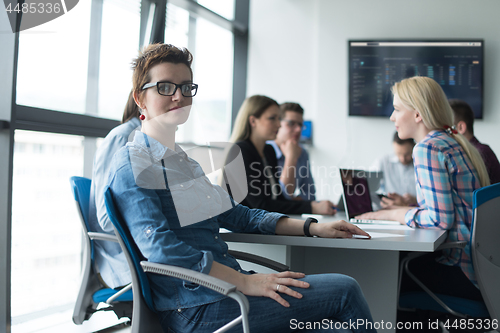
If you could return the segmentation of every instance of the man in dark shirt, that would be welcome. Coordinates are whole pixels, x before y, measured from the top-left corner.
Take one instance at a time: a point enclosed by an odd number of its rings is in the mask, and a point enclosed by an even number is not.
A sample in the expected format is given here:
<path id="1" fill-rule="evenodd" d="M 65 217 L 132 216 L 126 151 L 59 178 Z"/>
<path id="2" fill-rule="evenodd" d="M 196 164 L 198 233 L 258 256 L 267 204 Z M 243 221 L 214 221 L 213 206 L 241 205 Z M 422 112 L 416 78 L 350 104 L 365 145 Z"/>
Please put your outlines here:
<path id="1" fill-rule="evenodd" d="M 454 113 L 454 124 L 458 132 L 466 137 L 479 152 L 483 159 L 490 179 L 490 183 L 493 184 L 500 182 L 500 164 L 495 154 L 489 146 L 481 143 L 477 139 L 474 135 L 473 128 L 474 118 L 474 114 L 470 106 L 465 101 L 454 99 L 449 101 Z"/>

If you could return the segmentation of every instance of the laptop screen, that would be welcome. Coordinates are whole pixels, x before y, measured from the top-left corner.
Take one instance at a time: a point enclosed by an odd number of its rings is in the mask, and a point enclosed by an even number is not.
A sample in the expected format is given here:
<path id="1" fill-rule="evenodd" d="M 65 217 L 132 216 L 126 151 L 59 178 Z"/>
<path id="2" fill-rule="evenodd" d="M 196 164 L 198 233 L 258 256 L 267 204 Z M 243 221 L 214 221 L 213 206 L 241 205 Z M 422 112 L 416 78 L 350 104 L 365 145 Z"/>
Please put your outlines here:
<path id="1" fill-rule="evenodd" d="M 370 197 L 370 193 L 366 176 L 366 172 L 361 170 L 340 169 L 340 177 L 342 182 L 345 210 L 349 219 L 361 214 L 372 211 L 372 202 Z"/>

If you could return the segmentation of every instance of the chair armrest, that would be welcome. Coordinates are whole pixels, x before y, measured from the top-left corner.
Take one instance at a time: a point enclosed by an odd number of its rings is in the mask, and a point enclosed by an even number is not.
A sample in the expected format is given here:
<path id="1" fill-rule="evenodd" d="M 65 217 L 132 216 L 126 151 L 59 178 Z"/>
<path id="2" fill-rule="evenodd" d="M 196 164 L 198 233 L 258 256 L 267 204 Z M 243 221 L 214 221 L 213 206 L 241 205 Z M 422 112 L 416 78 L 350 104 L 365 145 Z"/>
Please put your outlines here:
<path id="1" fill-rule="evenodd" d="M 208 288 L 226 296 L 231 293 L 236 291 L 236 286 L 215 277 L 192 270 L 181 267 L 156 263 L 141 261 L 140 264 L 145 272 L 154 273 L 174 277 L 194 283 L 195 283 Z"/>
<path id="2" fill-rule="evenodd" d="M 246 297 L 241 292 L 237 290 L 235 286 L 227 282 L 203 273 L 181 267 L 143 261 L 140 262 L 140 263 L 144 271 L 174 277 L 201 285 L 233 299 L 237 301 L 240 307 L 241 315 L 214 332 L 224 332 L 229 329 L 240 323 L 242 324 L 244 333 L 249 332 L 248 314 L 249 310 L 249 303 Z"/>
<path id="3" fill-rule="evenodd" d="M 272 269 L 276 271 L 281 272 L 289 270 L 289 267 L 276 261 L 260 256 L 241 251 L 229 250 L 228 253 L 237 259 L 242 260 L 253 263 Z"/>
<path id="4" fill-rule="evenodd" d="M 129 290 L 132 289 L 132 283 L 129 283 L 129 284 L 125 286 L 119 291 L 107 299 L 106 302 L 108 304 L 112 304 L 114 301 L 116 299 L 123 294 Z"/>
<path id="5" fill-rule="evenodd" d="M 446 249 L 455 248 L 459 248 L 463 249 L 467 246 L 467 241 L 457 241 L 455 242 L 450 242 L 441 244 L 434 252 L 437 252 Z M 420 252 L 412 252 L 408 254 L 408 256 L 400 263 L 403 264 L 407 261 L 410 261 L 414 259 L 427 254 L 428 253 Z"/>
<path id="6" fill-rule="evenodd" d="M 458 241 L 454 242 L 450 242 L 442 244 L 434 251 L 439 251 L 444 249 L 455 248 L 459 248 L 463 249 L 466 247 L 467 243 L 467 241 Z"/>
<path id="7" fill-rule="evenodd" d="M 104 233 L 94 232 L 88 232 L 88 235 L 90 239 L 95 240 L 100 240 L 116 242 L 118 243 L 118 241 L 117 236 Z"/>

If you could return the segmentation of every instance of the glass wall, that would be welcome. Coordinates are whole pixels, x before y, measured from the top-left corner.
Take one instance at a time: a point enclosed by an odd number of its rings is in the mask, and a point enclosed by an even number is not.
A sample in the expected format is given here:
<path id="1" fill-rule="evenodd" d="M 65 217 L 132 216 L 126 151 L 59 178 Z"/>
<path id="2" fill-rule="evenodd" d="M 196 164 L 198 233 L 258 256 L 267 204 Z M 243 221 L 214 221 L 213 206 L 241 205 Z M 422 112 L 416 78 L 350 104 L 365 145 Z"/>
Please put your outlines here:
<path id="1" fill-rule="evenodd" d="M 12 333 L 37 332 L 41 327 L 28 327 L 33 320 L 44 321 L 48 330 L 57 323 L 45 319 L 49 315 L 71 324 L 71 314 L 80 284 L 82 249 L 81 227 L 69 181 L 70 176 L 90 176 L 94 152 L 101 141 L 95 129 L 107 131 L 119 123 L 131 86 L 131 61 L 137 55 L 141 31 L 141 3 L 150 8 L 150 0 L 82 0 L 69 12 L 45 24 L 19 33 L 16 85 L 13 89 L 16 105 L 13 112 L 17 114 L 10 126 L 15 129 L 12 188 L 12 238 L 10 298 Z M 168 2 L 166 24 L 153 24 L 152 31 L 165 31 L 165 42 L 189 48 L 194 56 L 193 70 L 195 83 L 200 87 L 195 98 L 190 120 L 179 128 L 178 138 L 181 142 L 203 144 L 212 141 L 226 141 L 230 134 L 234 88 L 233 77 L 235 36 L 230 26 L 234 16 L 235 0 L 198 0 L 199 5 L 208 15 L 199 16 L 187 10 L 192 3 L 188 0 L 175 0 L 186 5 L 181 8 Z"/>
<path id="2" fill-rule="evenodd" d="M 14 141 L 12 206 L 11 313 L 12 332 L 34 332 L 51 316 L 47 327 L 63 322 L 70 322 L 72 311 L 80 285 L 82 250 L 82 231 L 69 181 L 70 176 L 84 176 L 84 165 L 91 165 L 96 142 L 101 142 L 89 137 L 51 133 L 16 130 Z M 105 118 L 120 119 L 131 88 L 131 75 L 130 62 L 137 54 L 139 47 L 140 15 L 140 0 L 105 0 L 101 1 L 80 1 L 75 8 L 59 18 L 19 34 L 19 45 L 16 104 L 24 106 L 70 113 L 93 115 Z M 68 125 L 76 129 L 79 124 L 75 122 Z M 59 131 L 58 125 L 53 125 L 54 130 Z M 97 107 L 89 107 L 89 102 Z M 86 175 L 90 177 L 90 167 Z"/>
<path id="3" fill-rule="evenodd" d="M 81 114 L 85 112 L 85 104 L 87 85 L 87 70 L 89 50 L 90 15 L 91 1 L 81 1 L 76 7 L 66 14 L 47 23 L 19 33 L 19 48 L 17 78 L 17 104 L 47 109 Z"/>
<path id="4" fill-rule="evenodd" d="M 234 18 L 235 0 L 198 0 L 197 2 L 201 5 L 218 14 L 229 20 L 233 20 Z"/>
<path id="5" fill-rule="evenodd" d="M 188 11 L 184 9 L 174 5 L 171 3 L 167 3 L 166 20 L 165 38 L 165 42 L 171 44 L 178 46 L 187 47 L 189 46 L 188 41 L 189 27 L 190 19 L 190 15 Z"/>
<path id="6" fill-rule="evenodd" d="M 81 227 L 69 181 L 70 176 L 83 176 L 83 137 L 79 136 L 16 130 L 14 147 L 12 208 L 12 297 L 11 308 L 13 325 L 36 319 L 39 315 L 47 314 L 46 309 L 51 308 L 59 310 L 72 308 L 77 294 L 80 281 L 81 253 Z"/>
<path id="7" fill-rule="evenodd" d="M 189 12 L 168 2 L 167 9 L 167 21 L 165 33 L 165 42 L 176 45 L 186 47 L 193 53 L 194 60 L 193 62 L 194 82 L 199 84 L 198 92 L 193 101 L 193 106 L 189 121 L 180 127 L 177 134 L 180 141 L 198 144 L 204 144 L 208 142 L 225 141 L 229 138 L 231 126 L 233 75 L 233 57 L 234 49 L 232 32 L 222 28 L 202 18 L 190 16 Z"/>
<path id="8" fill-rule="evenodd" d="M 19 34 L 19 62 L 17 76 L 17 104 L 52 110 L 83 114 L 84 113 L 120 120 L 131 88 L 131 59 L 137 55 L 139 48 L 140 14 L 140 0 L 104 0 L 100 9 L 93 9 L 98 17 L 102 15 L 100 34 L 91 35 L 91 1 L 80 1 L 75 8 L 59 18 Z M 89 83 L 91 90 L 97 89 L 97 109 L 86 105 Z M 98 52 L 99 58 L 89 57 L 89 44 Z M 89 72 L 89 67 L 98 68 L 98 73 Z"/>
<path id="9" fill-rule="evenodd" d="M 106 0 L 103 4 L 101 41 L 100 54 L 99 77 L 98 108 L 97 114 L 102 117 L 116 119 L 120 119 L 130 91 L 132 86 L 132 78 L 131 61 L 138 53 L 140 22 L 140 0 Z"/>

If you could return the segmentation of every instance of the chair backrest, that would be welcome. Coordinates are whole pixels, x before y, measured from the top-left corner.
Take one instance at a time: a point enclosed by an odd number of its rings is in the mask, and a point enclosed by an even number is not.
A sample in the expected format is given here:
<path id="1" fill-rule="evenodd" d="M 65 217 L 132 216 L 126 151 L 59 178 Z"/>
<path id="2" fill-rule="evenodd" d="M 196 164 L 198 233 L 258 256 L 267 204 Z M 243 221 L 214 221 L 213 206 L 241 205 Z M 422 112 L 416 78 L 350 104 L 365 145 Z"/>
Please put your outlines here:
<path id="1" fill-rule="evenodd" d="M 71 186 L 73 190 L 73 194 L 77 205 L 84 234 L 87 242 L 88 239 L 88 244 L 90 251 L 90 257 L 92 265 L 94 264 L 94 247 L 93 240 L 88 238 L 87 234 L 91 229 L 89 223 L 91 180 L 84 177 L 74 176 L 70 178 Z"/>
<path id="2" fill-rule="evenodd" d="M 152 299 L 149 281 L 139 262 L 145 259 L 138 248 L 133 239 L 127 226 L 118 210 L 116 209 L 111 191 L 106 187 L 105 196 L 105 202 L 108 214 L 109 217 L 119 236 L 119 240 L 124 252 L 131 259 L 128 264 L 132 264 L 131 272 L 134 276 L 135 274 L 141 288 L 141 292 L 144 298 L 144 300 L 150 309 L 154 311 L 154 307 Z"/>
<path id="3" fill-rule="evenodd" d="M 93 304 L 92 297 L 93 293 L 102 287 L 93 269 L 94 261 L 94 251 L 93 241 L 88 237 L 89 225 L 89 207 L 91 180 L 83 177 L 73 176 L 70 181 L 77 207 L 84 236 L 82 279 L 80 288 L 75 305 L 73 316 L 73 322 L 80 325 L 91 316 L 87 313 L 87 308 Z"/>
<path id="4" fill-rule="evenodd" d="M 133 291 L 133 308 L 132 333 L 160 332 L 161 328 L 159 322 L 153 302 L 149 281 L 139 262 L 144 258 L 134 241 L 127 226 L 115 205 L 112 193 L 108 187 L 105 189 L 104 198 L 108 216 L 114 227 L 120 244 L 127 260 L 131 272 Z"/>
<path id="5" fill-rule="evenodd" d="M 75 200 L 78 204 L 79 211 L 82 216 L 82 222 L 84 223 L 83 227 L 89 232 L 89 205 L 91 184 L 91 180 L 87 178 L 83 177 L 74 176 L 70 178 L 70 182 L 72 187 L 73 193 Z"/>
<path id="6" fill-rule="evenodd" d="M 87 233 L 91 231 L 89 223 L 90 194 L 91 188 L 91 180 L 84 177 L 74 176 L 70 178 L 70 183 L 73 190 L 73 194 L 75 199 L 80 217 L 80 219 L 85 236 L 88 238 Z M 94 260 L 94 250 L 93 241 L 89 239 L 89 243 L 90 247 L 92 264 Z"/>
<path id="7" fill-rule="evenodd" d="M 74 176 L 70 178 L 70 182 L 73 190 L 73 194 L 76 201 L 78 202 L 81 214 L 85 223 L 85 226 L 88 231 L 89 227 L 89 205 L 91 184 L 91 180 L 87 178 L 83 177 Z"/>
<path id="8" fill-rule="evenodd" d="M 474 192 L 473 203 L 474 216 L 473 220 L 471 240 L 471 248 L 473 264 L 482 295 L 491 317 L 500 321 L 500 242 L 498 238 L 500 234 L 500 183 L 478 189 Z"/>

